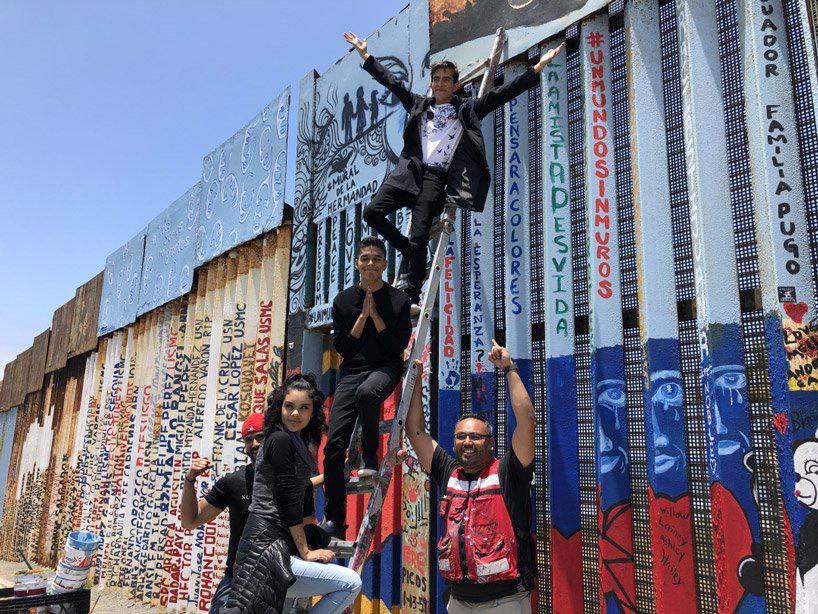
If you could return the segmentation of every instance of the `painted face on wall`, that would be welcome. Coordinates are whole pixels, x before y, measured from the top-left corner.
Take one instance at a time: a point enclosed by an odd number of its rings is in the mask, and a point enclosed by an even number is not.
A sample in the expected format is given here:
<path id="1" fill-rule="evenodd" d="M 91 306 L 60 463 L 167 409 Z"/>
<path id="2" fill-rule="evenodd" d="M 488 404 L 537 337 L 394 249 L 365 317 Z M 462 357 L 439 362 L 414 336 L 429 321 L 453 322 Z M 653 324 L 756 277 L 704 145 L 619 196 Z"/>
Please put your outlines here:
<path id="1" fill-rule="evenodd" d="M 794 453 L 794 463 L 796 475 L 796 488 L 795 493 L 799 503 L 810 509 L 818 510 L 818 440 L 809 440 L 798 445 Z"/>
<path id="2" fill-rule="evenodd" d="M 596 388 L 598 407 L 597 443 L 600 469 L 600 474 L 623 473 L 628 469 L 625 394 L 625 388 L 624 381 L 610 379 L 598 382 Z"/>
<path id="3" fill-rule="evenodd" d="M 683 397 L 680 371 L 663 370 L 655 372 L 650 375 L 651 404 L 651 417 L 653 429 L 654 459 L 654 471 L 658 476 L 670 472 L 684 472 L 686 460 L 683 449 L 684 443 Z"/>
<path id="4" fill-rule="evenodd" d="M 747 385 L 744 365 L 725 365 L 713 368 L 713 390 L 715 427 L 718 438 L 718 454 L 722 457 L 732 457 L 737 454 L 740 459 L 750 448 L 750 443 L 748 435 L 740 430 L 739 422 L 746 413 L 747 409 Z"/>

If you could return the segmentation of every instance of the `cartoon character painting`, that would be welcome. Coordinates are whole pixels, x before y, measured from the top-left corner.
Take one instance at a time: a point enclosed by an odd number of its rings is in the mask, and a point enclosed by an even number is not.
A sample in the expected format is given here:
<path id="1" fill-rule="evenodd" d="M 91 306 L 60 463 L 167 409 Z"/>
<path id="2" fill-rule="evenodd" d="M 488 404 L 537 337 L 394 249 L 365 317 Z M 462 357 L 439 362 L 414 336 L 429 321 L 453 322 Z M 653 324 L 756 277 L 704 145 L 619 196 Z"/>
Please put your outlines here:
<path id="1" fill-rule="evenodd" d="M 796 496 L 800 504 L 810 510 L 803 523 L 798 535 L 796 558 L 796 612 L 809 612 L 818 610 L 818 431 L 814 438 L 795 445 L 794 460 L 796 475 Z"/>

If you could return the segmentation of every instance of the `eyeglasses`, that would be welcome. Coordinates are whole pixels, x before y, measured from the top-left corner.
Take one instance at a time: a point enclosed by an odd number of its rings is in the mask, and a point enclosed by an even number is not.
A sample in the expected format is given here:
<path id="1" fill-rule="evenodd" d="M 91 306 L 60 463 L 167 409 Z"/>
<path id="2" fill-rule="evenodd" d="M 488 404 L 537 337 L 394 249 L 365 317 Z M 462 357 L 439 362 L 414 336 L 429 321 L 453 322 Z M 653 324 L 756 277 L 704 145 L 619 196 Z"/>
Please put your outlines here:
<path id="1" fill-rule="evenodd" d="M 454 435 L 454 439 L 457 441 L 465 441 L 466 439 L 470 439 L 477 442 L 487 439 L 491 437 L 490 435 L 474 433 L 465 433 L 461 432 Z"/>

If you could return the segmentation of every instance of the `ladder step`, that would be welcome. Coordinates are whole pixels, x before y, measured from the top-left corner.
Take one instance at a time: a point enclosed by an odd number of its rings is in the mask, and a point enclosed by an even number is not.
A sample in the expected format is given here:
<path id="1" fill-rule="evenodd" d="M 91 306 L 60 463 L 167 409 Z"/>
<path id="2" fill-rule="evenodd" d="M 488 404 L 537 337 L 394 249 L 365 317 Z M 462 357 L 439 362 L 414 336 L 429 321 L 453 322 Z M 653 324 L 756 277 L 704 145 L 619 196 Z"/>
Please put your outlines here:
<path id="1" fill-rule="evenodd" d="M 374 488 L 378 478 L 377 474 L 370 476 L 362 477 L 354 476 L 349 478 L 346 483 L 347 494 L 363 494 L 370 493 Z"/>
<path id="2" fill-rule="evenodd" d="M 336 553 L 337 558 L 350 558 L 354 552 L 357 543 L 353 541 L 344 541 L 333 538 L 330 542 L 328 549 Z"/>

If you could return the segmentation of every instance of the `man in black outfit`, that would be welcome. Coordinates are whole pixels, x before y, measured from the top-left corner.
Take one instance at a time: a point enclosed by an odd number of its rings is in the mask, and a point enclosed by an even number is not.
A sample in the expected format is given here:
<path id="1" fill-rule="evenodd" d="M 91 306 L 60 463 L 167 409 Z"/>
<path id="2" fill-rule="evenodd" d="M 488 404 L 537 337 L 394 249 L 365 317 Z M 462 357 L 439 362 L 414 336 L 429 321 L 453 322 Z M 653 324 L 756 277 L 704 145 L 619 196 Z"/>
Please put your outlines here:
<path id="1" fill-rule="evenodd" d="M 414 94 L 376 59 L 368 53 L 366 41 L 349 32 L 343 35 L 364 60 L 363 68 L 399 99 L 409 115 L 404 128 L 404 146 L 395 169 L 391 172 L 363 213 L 365 221 L 402 254 L 404 263 L 408 263 L 405 279 L 400 281 L 413 302 L 413 315 L 419 313 L 420 294 L 426 271 L 426 254 L 432 222 L 443 210 L 445 203 L 479 212 L 483 210 L 490 182 L 490 173 L 480 123 L 485 116 L 538 83 L 543 69 L 560 50 L 561 46 L 549 51 L 523 74 L 499 87 L 491 89 L 478 99 L 465 99 L 453 93 L 460 88 L 458 69 L 451 61 L 436 61 L 431 67 L 431 97 Z M 412 210 L 411 232 L 407 239 L 386 217 L 403 206 Z"/>
<path id="2" fill-rule="evenodd" d="M 440 513 L 441 537 L 437 548 L 438 568 L 448 584 L 451 596 L 446 607 L 449 614 L 459 614 L 472 611 L 502 614 L 531 614 L 530 593 L 533 587 L 536 570 L 531 528 L 531 487 L 534 469 L 536 419 L 533 404 L 507 350 L 494 342 L 488 357 L 495 367 L 505 371 L 510 402 L 516 421 L 509 451 L 499 460 L 493 456 L 494 442 L 491 425 L 479 414 L 463 414 L 454 428 L 454 458 L 449 454 L 426 432 L 419 383 L 416 387 L 406 420 L 406 433 L 422 467 L 440 487 Z M 422 364 L 418 361 L 418 377 L 420 381 Z"/>
<path id="3" fill-rule="evenodd" d="M 391 393 L 399 382 L 403 368 L 403 353 L 411 337 L 410 300 L 406 294 L 383 281 L 382 277 L 387 265 L 385 244 L 378 237 L 366 237 L 360 241 L 355 265 L 360 274 L 360 283 L 340 292 L 333 301 L 334 347 L 343 358 L 339 371 L 339 377 L 329 418 L 329 430 L 324 451 L 324 482 L 325 502 L 323 528 L 332 535 L 342 539 L 344 535 L 346 492 L 344 477 L 345 455 L 353 433 L 356 417 L 360 417 L 362 432 L 361 442 L 363 466 L 358 476 L 371 475 L 378 471 L 379 410 L 382 403 Z"/>
<path id="4" fill-rule="evenodd" d="M 237 548 L 247 520 L 252 493 L 254 477 L 254 465 L 257 453 L 264 440 L 263 431 L 263 413 L 253 413 L 243 422 L 241 432 L 245 452 L 250 459 L 250 463 L 220 478 L 201 500 L 196 501 L 196 479 L 211 468 L 210 458 L 202 457 L 194 459 L 184 478 L 181 507 L 181 524 L 184 529 L 193 529 L 212 521 L 227 508 L 229 508 L 230 534 L 225 574 L 212 598 L 210 609 L 210 614 L 217 614 L 226 603 L 233 576 L 233 569 Z"/>

